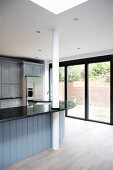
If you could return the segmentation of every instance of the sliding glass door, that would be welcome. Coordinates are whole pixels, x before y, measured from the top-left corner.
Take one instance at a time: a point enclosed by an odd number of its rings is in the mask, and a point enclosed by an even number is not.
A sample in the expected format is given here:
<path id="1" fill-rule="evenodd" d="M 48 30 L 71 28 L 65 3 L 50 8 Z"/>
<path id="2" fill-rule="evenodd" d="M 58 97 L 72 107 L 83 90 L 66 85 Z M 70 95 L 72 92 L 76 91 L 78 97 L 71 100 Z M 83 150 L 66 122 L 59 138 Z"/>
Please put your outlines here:
<path id="1" fill-rule="evenodd" d="M 109 61 L 107 62 L 92 63 L 88 65 L 88 78 L 89 82 L 88 86 L 89 100 L 89 119 L 104 122 L 110 122 L 110 63 Z"/>
<path id="2" fill-rule="evenodd" d="M 67 115 L 70 116 L 74 117 L 85 118 L 85 103 L 84 105 L 85 101 L 85 65 L 75 65 L 71 66 L 68 66 L 67 69 L 67 94 L 68 106 L 71 106 L 71 104 L 73 108 L 68 110 L 68 111 Z"/>
<path id="3" fill-rule="evenodd" d="M 113 114 L 112 116 L 113 105 L 110 103 L 113 103 L 112 97 L 111 93 L 113 93 L 113 56 L 112 58 L 104 57 L 99 57 L 95 58 L 91 58 L 66 62 L 60 63 L 59 72 L 59 97 L 60 103 L 64 103 L 62 102 L 65 101 L 65 106 L 67 106 L 71 108 L 71 109 L 66 110 L 66 116 L 73 118 L 76 118 L 86 120 L 94 121 L 113 124 Z M 50 70 L 50 81 L 51 79 L 51 68 Z M 50 82 L 50 87 L 51 87 L 51 80 Z M 51 88 L 50 89 L 52 92 Z"/>

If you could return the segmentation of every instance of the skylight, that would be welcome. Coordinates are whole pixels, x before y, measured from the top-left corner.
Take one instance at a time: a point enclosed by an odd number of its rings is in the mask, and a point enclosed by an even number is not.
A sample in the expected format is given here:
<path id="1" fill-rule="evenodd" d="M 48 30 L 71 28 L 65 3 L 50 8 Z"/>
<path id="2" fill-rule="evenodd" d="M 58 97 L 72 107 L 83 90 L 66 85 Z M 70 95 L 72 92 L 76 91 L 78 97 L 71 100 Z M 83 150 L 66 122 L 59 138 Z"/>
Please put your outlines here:
<path id="1" fill-rule="evenodd" d="M 89 0 L 29 0 L 44 8 L 57 15 L 58 14 L 72 8 L 73 7 L 74 7 L 87 1 Z"/>

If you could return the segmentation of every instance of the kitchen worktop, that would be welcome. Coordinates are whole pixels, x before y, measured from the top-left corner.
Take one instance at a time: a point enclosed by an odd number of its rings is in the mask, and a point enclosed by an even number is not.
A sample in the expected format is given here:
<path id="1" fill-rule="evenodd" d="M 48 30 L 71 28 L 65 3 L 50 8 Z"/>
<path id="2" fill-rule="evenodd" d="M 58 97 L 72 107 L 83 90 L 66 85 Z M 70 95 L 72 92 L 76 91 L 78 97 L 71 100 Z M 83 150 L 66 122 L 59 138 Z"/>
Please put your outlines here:
<path id="1" fill-rule="evenodd" d="M 8 108 L 0 109 L 0 122 L 4 122 L 17 119 L 21 119 L 23 118 L 35 116 L 40 115 L 53 113 L 57 111 L 61 111 L 72 108 L 75 105 L 71 104 L 72 105 L 68 104 L 68 107 L 65 107 L 65 102 L 59 102 L 59 106 L 61 106 L 57 109 L 52 109 L 51 103 L 47 103 L 43 101 L 43 104 L 38 104 L 40 105 L 36 104 L 36 103 L 30 106 L 24 106 L 16 107 Z"/>
<path id="2" fill-rule="evenodd" d="M 53 109 L 51 103 L 48 102 L 50 101 L 36 101 L 33 103 L 36 103 L 29 106 L 24 106 L 16 107 L 8 108 L 0 109 L 0 122 L 4 122 L 12 120 L 21 119 L 27 117 L 35 116 L 40 115 L 46 114 L 53 113 L 57 111 L 61 111 L 73 108 L 75 106 L 74 103 L 70 102 L 67 103 L 67 107 L 66 108 L 65 102 L 61 102 L 60 100 L 59 104 L 59 108 L 57 109 Z M 37 103 L 39 102 L 39 104 Z"/>

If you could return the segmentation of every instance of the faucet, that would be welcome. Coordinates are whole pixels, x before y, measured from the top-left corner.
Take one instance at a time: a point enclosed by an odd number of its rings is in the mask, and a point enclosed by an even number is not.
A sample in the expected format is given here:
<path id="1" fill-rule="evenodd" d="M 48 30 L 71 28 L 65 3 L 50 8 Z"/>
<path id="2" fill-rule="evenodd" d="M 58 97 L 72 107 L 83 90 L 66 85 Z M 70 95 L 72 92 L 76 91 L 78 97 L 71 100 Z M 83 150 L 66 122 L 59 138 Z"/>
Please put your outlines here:
<path id="1" fill-rule="evenodd" d="M 49 99 L 51 102 L 52 98 L 52 91 L 48 91 L 47 94 L 49 94 Z"/>

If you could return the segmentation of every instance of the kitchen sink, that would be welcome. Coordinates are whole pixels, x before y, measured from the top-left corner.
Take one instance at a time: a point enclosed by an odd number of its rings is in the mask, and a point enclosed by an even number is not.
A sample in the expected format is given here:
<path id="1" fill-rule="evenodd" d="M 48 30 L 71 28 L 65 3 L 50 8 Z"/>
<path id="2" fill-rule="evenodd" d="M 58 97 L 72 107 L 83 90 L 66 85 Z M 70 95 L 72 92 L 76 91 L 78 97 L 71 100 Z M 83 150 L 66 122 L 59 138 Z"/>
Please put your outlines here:
<path id="1" fill-rule="evenodd" d="M 44 102 L 38 101 L 40 102 L 36 102 L 36 105 L 47 105 L 52 103 L 49 101 L 42 101 Z"/>

